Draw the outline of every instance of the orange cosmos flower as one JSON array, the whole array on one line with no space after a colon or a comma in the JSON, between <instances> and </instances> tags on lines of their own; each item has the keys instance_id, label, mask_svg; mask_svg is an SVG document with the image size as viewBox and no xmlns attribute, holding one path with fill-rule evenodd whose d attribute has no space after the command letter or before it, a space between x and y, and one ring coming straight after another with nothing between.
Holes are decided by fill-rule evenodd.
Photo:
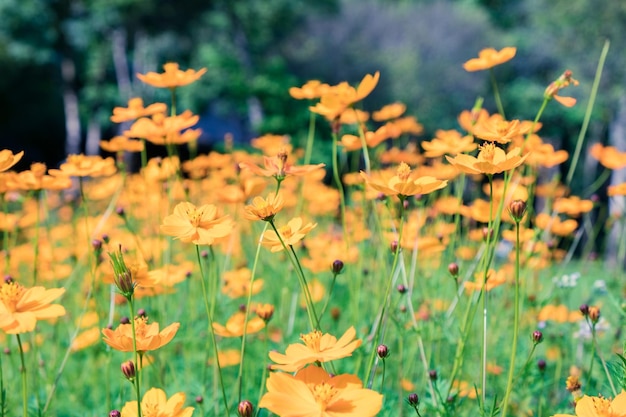
<instances>
[{"instance_id":1,"label":"orange cosmos flower","mask_svg":"<svg viewBox=\"0 0 626 417\"><path fill-rule=\"evenodd\" d=\"M40 190L44 189L49 190L58 190L70 188L72 184L71 178L65 176L55 177L46 174L47 166L43 163L32 163L30 170L23 171L7 179L6 183L11 187L23 190Z\"/></svg>"},{"instance_id":2,"label":"orange cosmos flower","mask_svg":"<svg viewBox=\"0 0 626 417\"><path fill-rule=\"evenodd\" d=\"M287 162L288 156L287 152L283 148L276 156L272 157L264 156L264 168L262 168L253 163L247 162L243 162L239 163L239 167L243 169L248 169L257 175L268 177L275 177L280 180L281 180L290 175L297 176L302 176L325 166L325 164L295 166Z\"/></svg>"},{"instance_id":3,"label":"orange cosmos flower","mask_svg":"<svg viewBox=\"0 0 626 417\"><path fill-rule=\"evenodd\" d=\"M265 408L280 417L373 417L381 410L383 396L372 390L363 388L362 383L356 376L347 374L332 376L320 367L310 366L300 371L294 376L282 373L271 373L266 383L267 391L261 399L258 407Z\"/></svg>"},{"instance_id":4,"label":"orange cosmos flower","mask_svg":"<svg viewBox=\"0 0 626 417\"><path fill-rule=\"evenodd\" d=\"M157 322L148 324L148 318L144 316L139 316L134 319L137 351L143 353L157 349L169 343L175 336L181 324L176 322L159 331L159 325ZM125 352L134 352L133 341L132 326L129 322L125 324L121 324L114 330L106 328L102 329L103 341L114 349Z\"/></svg>"},{"instance_id":5,"label":"orange cosmos flower","mask_svg":"<svg viewBox=\"0 0 626 417\"><path fill-rule=\"evenodd\" d=\"M264 283L263 279L256 278L251 289L251 270L247 268L241 268L231 271L226 271L223 275L224 285L221 292L232 298L237 298L247 296L250 292L254 295L262 290Z\"/></svg>"},{"instance_id":6,"label":"orange cosmos flower","mask_svg":"<svg viewBox=\"0 0 626 417\"><path fill-rule=\"evenodd\" d=\"M218 323L213 323L213 329L216 335L224 337L241 337L244 333L244 324L247 313L239 311L232 315L228 320L224 326ZM249 318L245 330L245 334L250 334L257 333L265 327L265 322L257 316Z\"/></svg>"},{"instance_id":7,"label":"orange cosmos flower","mask_svg":"<svg viewBox=\"0 0 626 417\"><path fill-rule=\"evenodd\" d=\"M514 138L528 133L529 128L528 124L522 124L519 120L507 121L503 119L500 115L494 115L475 125L472 130L472 134L478 138L489 141L504 144L511 142Z\"/></svg>"},{"instance_id":8,"label":"orange cosmos flower","mask_svg":"<svg viewBox=\"0 0 626 417\"><path fill-rule=\"evenodd\" d=\"M406 110L406 105L399 102L386 105L377 111L373 112L372 117L374 121L384 121L397 118L404 114Z\"/></svg>"},{"instance_id":9,"label":"orange cosmos flower","mask_svg":"<svg viewBox=\"0 0 626 417\"><path fill-rule=\"evenodd\" d=\"M462 65L464 69L469 72L473 72L488 69L506 62L512 59L516 53L516 47L506 47L499 51L498 51L493 48L486 48L480 51L478 58L474 58L467 61Z\"/></svg>"},{"instance_id":10,"label":"orange cosmos flower","mask_svg":"<svg viewBox=\"0 0 626 417\"><path fill-rule=\"evenodd\" d=\"M558 213L564 213L572 217L578 217L581 213L585 213L590 212L593 208L593 202L590 200L583 200L576 196L572 196L568 198L560 198L555 201L553 206L554 210Z\"/></svg>"},{"instance_id":11,"label":"orange cosmos flower","mask_svg":"<svg viewBox=\"0 0 626 417\"><path fill-rule=\"evenodd\" d=\"M202 68L197 71L190 69L183 71L179 69L179 65L176 63L167 63L163 65L164 73L149 72L146 74L137 74L137 77L143 82L154 87L161 88L174 88L187 85L196 81L206 72L206 68Z\"/></svg>"},{"instance_id":12,"label":"orange cosmos flower","mask_svg":"<svg viewBox=\"0 0 626 417\"><path fill-rule=\"evenodd\" d=\"M579 310L574 310L570 311L566 306L562 304L558 305L554 305L548 304L542 308L539 312L536 320L540 322L545 321L554 321L559 323L574 322L584 319Z\"/></svg>"},{"instance_id":13,"label":"orange cosmos flower","mask_svg":"<svg viewBox=\"0 0 626 417\"><path fill-rule=\"evenodd\" d=\"M469 133L471 133L475 125L489 118L489 113L483 108L477 108L479 109L466 110L462 111L458 116L457 120L462 129Z\"/></svg>"},{"instance_id":14,"label":"orange cosmos flower","mask_svg":"<svg viewBox=\"0 0 626 417\"><path fill-rule=\"evenodd\" d=\"M187 110L179 115L167 117L162 113L153 114L152 118L143 117L139 119L131 125L130 130L124 131L124 136L132 138L143 138L152 143L157 145L176 144L184 144L196 140L202 132L200 129L188 129L192 126L196 125L199 120L199 115L193 115L192 111Z\"/></svg>"},{"instance_id":15,"label":"orange cosmos flower","mask_svg":"<svg viewBox=\"0 0 626 417\"><path fill-rule=\"evenodd\" d=\"M608 193L607 191L608 196L617 196L626 195L626 182L624 183L623 183L608 187Z\"/></svg>"},{"instance_id":16,"label":"orange cosmos flower","mask_svg":"<svg viewBox=\"0 0 626 417\"><path fill-rule=\"evenodd\" d=\"M503 150L490 141L480 146L479 156L475 157L465 154L460 154L453 158L446 156L446 159L453 165L462 172L469 174L487 174L491 175L516 168L524 162L528 155L520 156L521 148L516 148L506 154Z\"/></svg>"},{"instance_id":17,"label":"orange cosmos flower","mask_svg":"<svg viewBox=\"0 0 626 417\"><path fill-rule=\"evenodd\" d=\"M274 230L268 230L262 235L261 240L262 245L269 247L272 252L277 252L284 249L281 240L287 246L292 246L304 238L307 233L317 226L317 223L308 223L304 226L302 218L296 217L291 220L284 226L277 229L280 235L280 239Z\"/></svg>"},{"instance_id":18,"label":"orange cosmos flower","mask_svg":"<svg viewBox=\"0 0 626 417\"><path fill-rule=\"evenodd\" d=\"M19 334L29 332L35 329L37 320L49 319L65 315L65 308L58 304L51 304L51 302L61 296L66 290L62 288L54 289L46 289L40 286L27 288L7 277L0 286L0 328L8 334Z\"/></svg>"},{"instance_id":19,"label":"orange cosmos flower","mask_svg":"<svg viewBox=\"0 0 626 417\"><path fill-rule=\"evenodd\" d=\"M558 96L557 93L562 89L572 85L576 86L580 83L574 78L571 70L566 70L559 78L550 84L546 89L543 96L547 99L554 99L563 105L567 107L573 107L576 103L576 99L571 97L566 97Z\"/></svg>"},{"instance_id":20,"label":"orange cosmos flower","mask_svg":"<svg viewBox=\"0 0 626 417\"><path fill-rule=\"evenodd\" d=\"M77 154L75 155L68 155L66 162L60 165L60 169L50 169L49 173L54 176L63 176L92 177L109 176L116 172L115 160L110 157L104 159L98 155L91 155Z\"/></svg>"},{"instance_id":21,"label":"orange cosmos flower","mask_svg":"<svg viewBox=\"0 0 626 417\"><path fill-rule=\"evenodd\" d=\"M600 396L598 397L591 397L586 395L577 401L575 410L577 415L565 414L555 414L551 417L626 417L626 391L623 391L612 400Z\"/></svg>"},{"instance_id":22,"label":"orange cosmos flower","mask_svg":"<svg viewBox=\"0 0 626 417\"><path fill-rule=\"evenodd\" d=\"M496 270L490 269L487 274L486 281L484 273L475 273L475 281L466 281L464 284L466 290L471 291L478 291L482 290L484 284L484 289L488 292L497 287L505 283L506 283L506 279L509 274L507 270L499 270L496 274Z\"/></svg>"},{"instance_id":23,"label":"orange cosmos flower","mask_svg":"<svg viewBox=\"0 0 626 417\"><path fill-rule=\"evenodd\" d=\"M132 140L124 136L117 136L108 141L104 140L100 141L100 146L104 151L113 153L122 152L141 152L144 148L144 144L140 141L136 140Z\"/></svg>"},{"instance_id":24,"label":"orange cosmos flower","mask_svg":"<svg viewBox=\"0 0 626 417\"><path fill-rule=\"evenodd\" d=\"M442 156L446 154L455 155L465 152L470 152L476 149L477 145L474 141L473 137L468 135L462 136L457 130L442 130L440 129L436 131L436 137L429 141L425 141L421 142L421 146L425 151L424 156L428 158L434 158Z\"/></svg>"},{"instance_id":25,"label":"orange cosmos flower","mask_svg":"<svg viewBox=\"0 0 626 417\"><path fill-rule=\"evenodd\" d=\"M158 113L165 113L168 107L163 103L156 103L152 104L147 107L144 107L142 98L131 98L128 102L128 108L120 107L115 107L113 110L113 114L110 118L111 121L115 123L121 123L137 119L141 117L148 116Z\"/></svg>"},{"instance_id":26,"label":"orange cosmos flower","mask_svg":"<svg viewBox=\"0 0 626 417\"><path fill-rule=\"evenodd\" d=\"M271 369L292 372L298 371L307 365L316 362L326 362L350 356L352 356L352 352L361 345L362 341L358 339L355 340L356 334L355 328L352 326L345 332L339 340L335 337L327 333L323 334L320 330L315 330L307 334L301 335L300 338L304 344L290 344L287 348L285 354L273 351L269 353L269 358L277 364L271 365Z\"/></svg>"},{"instance_id":27,"label":"orange cosmos flower","mask_svg":"<svg viewBox=\"0 0 626 417\"><path fill-rule=\"evenodd\" d=\"M191 417L194 411L194 407L187 407L183 408L186 398L185 393L179 392L168 399L164 391L158 388L152 388L145 392L141 402L142 417ZM137 401L130 401L125 404L121 411L121 417L139 417L137 413L138 411Z\"/></svg>"},{"instance_id":28,"label":"orange cosmos flower","mask_svg":"<svg viewBox=\"0 0 626 417\"><path fill-rule=\"evenodd\" d=\"M418 177L415 172L412 175L410 167L406 163L402 162L397 169L396 175L392 176L386 183L373 182L370 177L362 171L361 174L369 186L389 196L398 196L402 198L413 195L422 194L428 194L436 190L443 188L447 185L448 180L439 180L434 177L428 176L424 176Z\"/></svg>"},{"instance_id":29,"label":"orange cosmos flower","mask_svg":"<svg viewBox=\"0 0 626 417\"><path fill-rule=\"evenodd\" d=\"M266 200L258 196L253 199L252 205L245 206L244 211L244 217L249 220L259 220L268 221L273 220L274 216L282 209L284 202L282 196L279 192L278 194L269 194Z\"/></svg>"},{"instance_id":30,"label":"orange cosmos flower","mask_svg":"<svg viewBox=\"0 0 626 417\"><path fill-rule=\"evenodd\" d=\"M572 219L562 220L558 217L554 216L554 217L546 213L539 213L535 218L535 226L540 229L545 230L549 230L552 234L560 236L569 236L575 231L578 226L578 222Z\"/></svg>"},{"instance_id":31,"label":"orange cosmos flower","mask_svg":"<svg viewBox=\"0 0 626 417\"><path fill-rule=\"evenodd\" d=\"M265 134L265 135L255 138L251 139L250 144L253 148L261 150L265 154L271 154L269 155L277 154L284 149L287 151L291 151L292 147L290 144L290 139L288 135Z\"/></svg>"},{"instance_id":32,"label":"orange cosmos flower","mask_svg":"<svg viewBox=\"0 0 626 417\"><path fill-rule=\"evenodd\" d=\"M9 150L5 149L0 151L0 172L6 171L12 167L20 161L23 156L24 150L16 154Z\"/></svg>"},{"instance_id":33,"label":"orange cosmos flower","mask_svg":"<svg viewBox=\"0 0 626 417\"><path fill-rule=\"evenodd\" d=\"M318 80L310 80L301 87L291 87L289 90L289 94L295 99L314 99L318 98L327 93L331 86Z\"/></svg>"},{"instance_id":34,"label":"orange cosmos flower","mask_svg":"<svg viewBox=\"0 0 626 417\"><path fill-rule=\"evenodd\" d=\"M621 152L616 148L612 146L608 146L604 147L601 143L595 143L590 149L591 155L597 160L606 168L615 170L616 169L620 169L626 167L626 152Z\"/></svg>"},{"instance_id":35,"label":"orange cosmos flower","mask_svg":"<svg viewBox=\"0 0 626 417\"><path fill-rule=\"evenodd\" d=\"M197 245L211 245L218 239L229 235L233 229L233 223L229 220L227 216L222 217L218 217L217 207L213 205L208 204L198 207L189 202L183 202L176 205L173 213L164 218L163 223L160 228L163 233L181 240L183 242L191 242Z\"/></svg>"},{"instance_id":36,"label":"orange cosmos flower","mask_svg":"<svg viewBox=\"0 0 626 417\"><path fill-rule=\"evenodd\" d=\"M374 75L368 74L364 77L357 88L352 87L346 82L344 82L332 87L325 94L321 95L320 100L316 105L309 108L312 112L325 116L328 121L335 121L351 106L355 103L361 100L370 94L376 86L380 75L377 71Z\"/></svg>"}]
</instances>

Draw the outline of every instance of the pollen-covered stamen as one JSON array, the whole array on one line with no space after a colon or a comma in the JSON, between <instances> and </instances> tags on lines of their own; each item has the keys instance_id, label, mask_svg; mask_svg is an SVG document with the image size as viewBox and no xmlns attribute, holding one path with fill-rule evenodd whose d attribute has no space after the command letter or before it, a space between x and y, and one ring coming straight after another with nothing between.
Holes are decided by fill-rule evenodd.
<instances>
[{"instance_id":1,"label":"pollen-covered stamen","mask_svg":"<svg viewBox=\"0 0 626 417\"><path fill-rule=\"evenodd\" d=\"M328 404L339 391L331 385L327 383L317 384L313 389L313 395L316 401L322 408L323 411Z\"/></svg>"},{"instance_id":2,"label":"pollen-covered stamen","mask_svg":"<svg viewBox=\"0 0 626 417\"><path fill-rule=\"evenodd\" d=\"M401 181L406 181L409 177L411 173L411 169L410 168L406 163L402 162L401 162L397 170L396 174Z\"/></svg>"},{"instance_id":3,"label":"pollen-covered stamen","mask_svg":"<svg viewBox=\"0 0 626 417\"><path fill-rule=\"evenodd\" d=\"M136 316L134 322L135 320L135 330L136 338L139 339L145 338L147 324L148 318L147 316Z\"/></svg>"},{"instance_id":4,"label":"pollen-covered stamen","mask_svg":"<svg viewBox=\"0 0 626 417\"><path fill-rule=\"evenodd\" d=\"M16 311L16 306L22 295L26 290L23 286L13 281L2 284L0 287L0 299L4 304L8 311L12 313Z\"/></svg>"},{"instance_id":5,"label":"pollen-covered stamen","mask_svg":"<svg viewBox=\"0 0 626 417\"><path fill-rule=\"evenodd\" d=\"M306 346L316 351L320 351L320 340L322 336L322 332L318 330L315 330L307 334L302 334L300 337Z\"/></svg>"},{"instance_id":6,"label":"pollen-covered stamen","mask_svg":"<svg viewBox=\"0 0 626 417\"><path fill-rule=\"evenodd\" d=\"M607 399L600 397L592 397L593 405L597 415L601 417L612 417L613 415L611 408L611 402Z\"/></svg>"},{"instance_id":7,"label":"pollen-covered stamen","mask_svg":"<svg viewBox=\"0 0 626 417\"><path fill-rule=\"evenodd\" d=\"M494 143L490 142L487 142L482 145L481 144L480 151L478 157L478 159L484 161L493 162L496 147Z\"/></svg>"}]
</instances>

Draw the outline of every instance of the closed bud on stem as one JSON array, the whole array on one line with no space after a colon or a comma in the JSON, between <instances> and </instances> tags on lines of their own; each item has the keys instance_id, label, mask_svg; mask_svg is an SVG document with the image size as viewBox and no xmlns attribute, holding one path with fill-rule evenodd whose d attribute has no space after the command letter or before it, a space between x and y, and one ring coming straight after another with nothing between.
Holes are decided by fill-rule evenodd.
<instances>
[{"instance_id":1,"label":"closed bud on stem","mask_svg":"<svg viewBox=\"0 0 626 417\"><path fill-rule=\"evenodd\" d=\"M419 398L417 394L415 393L410 393L407 398L407 401L409 405L413 407L417 407L418 404L419 406Z\"/></svg>"},{"instance_id":2,"label":"closed bud on stem","mask_svg":"<svg viewBox=\"0 0 626 417\"><path fill-rule=\"evenodd\" d=\"M115 284L122 295L129 300L132 298L136 284L133 279L132 274L128 267L126 266L120 246L117 252L109 253L110 260L113 270Z\"/></svg>"},{"instance_id":3,"label":"closed bud on stem","mask_svg":"<svg viewBox=\"0 0 626 417\"><path fill-rule=\"evenodd\" d=\"M525 214L527 209L527 205L525 201L521 200L513 200L509 205L509 211L511 216L516 223L520 223Z\"/></svg>"},{"instance_id":4,"label":"closed bud on stem","mask_svg":"<svg viewBox=\"0 0 626 417\"><path fill-rule=\"evenodd\" d=\"M537 366L539 371L542 372L544 372L546 368L547 365L545 360L541 359L540 358L537 362Z\"/></svg>"},{"instance_id":5,"label":"closed bud on stem","mask_svg":"<svg viewBox=\"0 0 626 417\"><path fill-rule=\"evenodd\" d=\"M457 263L455 262L453 262L448 265L448 270L451 275L455 278L458 277L459 271L459 267Z\"/></svg>"},{"instance_id":6,"label":"closed bud on stem","mask_svg":"<svg viewBox=\"0 0 626 417\"><path fill-rule=\"evenodd\" d=\"M428 372L430 380L435 381L437 380L438 376L437 371L435 370L431 370Z\"/></svg>"},{"instance_id":7,"label":"closed bud on stem","mask_svg":"<svg viewBox=\"0 0 626 417\"><path fill-rule=\"evenodd\" d=\"M586 317L589 315L589 305L585 304L582 304L579 308L579 309L585 318Z\"/></svg>"},{"instance_id":8,"label":"closed bud on stem","mask_svg":"<svg viewBox=\"0 0 626 417\"><path fill-rule=\"evenodd\" d=\"M258 317L262 319L266 323L270 321L273 316L275 310L273 305L271 304L261 304L256 307L255 311Z\"/></svg>"},{"instance_id":9,"label":"closed bud on stem","mask_svg":"<svg viewBox=\"0 0 626 417\"><path fill-rule=\"evenodd\" d=\"M483 239L484 241L491 240L493 237L493 229L489 229L488 227L483 227L482 230Z\"/></svg>"},{"instance_id":10,"label":"closed bud on stem","mask_svg":"<svg viewBox=\"0 0 626 417\"><path fill-rule=\"evenodd\" d=\"M407 289L405 285L401 284L400 283L397 287L397 291L401 294L402 294L406 293Z\"/></svg>"},{"instance_id":11,"label":"closed bud on stem","mask_svg":"<svg viewBox=\"0 0 626 417\"><path fill-rule=\"evenodd\" d=\"M118 410L113 410L109 412L109 417L121 417L121 412Z\"/></svg>"},{"instance_id":12,"label":"closed bud on stem","mask_svg":"<svg viewBox=\"0 0 626 417\"><path fill-rule=\"evenodd\" d=\"M395 240L391 242L390 246L391 252L395 254L398 249L398 241Z\"/></svg>"},{"instance_id":13,"label":"closed bud on stem","mask_svg":"<svg viewBox=\"0 0 626 417\"><path fill-rule=\"evenodd\" d=\"M389 350L387 346L383 344L382 344L377 347L377 354L379 358L384 359L388 357L389 355Z\"/></svg>"},{"instance_id":14,"label":"closed bud on stem","mask_svg":"<svg viewBox=\"0 0 626 417\"><path fill-rule=\"evenodd\" d=\"M337 275L343 272L344 264L341 260L336 260L332 263L332 267L331 267L333 274Z\"/></svg>"},{"instance_id":15,"label":"closed bud on stem","mask_svg":"<svg viewBox=\"0 0 626 417\"><path fill-rule=\"evenodd\" d=\"M129 381L133 381L136 375L136 370L134 362L132 360L128 360L128 361L122 363L121 366L121 370L123 374Z\"/></svg>"},{"instance_id":16,"label":"closed bud on stem","mask_svg":"<svg viewBox=\"0 0 626 417\"><path fill-rule=\"evenodd\" d=\"M238 409L238 413L239 417L252 417L254 414L254 408L251 402L247 400L246 400L239 402Z\"/></svg>"},{"instance_id":17,"label":"closed bud on stem","mask_svg":"<svg viewBox=\"0 0 626 417\"><path fill-rule=\"evenodd\" d=\"M588 316L592 324L596 324L599 320L600 316L600 309L597 307L592 307L594 306L590 307L589 308L589 312Z\"/></svg>"},{"instance_id":18,"label":"closed bud on stem","mask_svg":"<svg viewBox=\"0 0 626 417\"><path fill-rule=\"evenodd\" d=\"M535 330L532 334L532 339L534 344L538 344L542 342L543 340L543 335L541 331L537 330Z\"/></svg>"}]
</instances>

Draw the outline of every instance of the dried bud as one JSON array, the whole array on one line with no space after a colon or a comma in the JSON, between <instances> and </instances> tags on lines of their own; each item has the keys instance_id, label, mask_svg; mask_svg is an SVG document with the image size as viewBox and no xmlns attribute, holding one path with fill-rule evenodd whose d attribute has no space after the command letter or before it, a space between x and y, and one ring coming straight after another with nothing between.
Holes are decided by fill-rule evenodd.
<instances>
[{"instance_id":1,"label":"dried bud","mask_svg":"<svg viewBox=\"0 0 626 417\"><path fill-rule=\"evenodd\" d=\"M532 339L534 343L534 344L538 344L542 342L543 340L543 335L541 331L537 330L535 330L532 334Z\"/></svg>"},{"instance_id":2,"label":"dried bud","mask_svg":"<svg viewBox=\"0 0 626 417\"><path fill-rule=\"evenodd\" d=\"M246 400L239 402L238 409L238 413L239 417L252 417L254 414L254 408L251 402L247 400Z\"/></svg>"},{"instance_id":3,"label":"dried bud","mask_svg":"<svg viewBox=\"0 0 626 417\"><path fill-rule=\"evenodd\" d=\"M597 307L591 306L593 307L589 307L589 312L588 316L592 324L596 324L599 320L600 316L600 309Z\"/></svg>"},{"instance_id":4,"label":"dried bud","mask_svg":"<svg viewBox=\"0 0 626 417\"><path fill-rule=\"evenodd\" d=\"M330 312L332 319L336 321L339 320L340 316L341 316L341 312L340 308L336 307L332 307L334 308L331 308Z\"/></svg>"},{"instance_id":5,"label":"dried bud","mask_svg":"<svg viewBox=\"0 0 626 417\"><path fill-rule=\"evenodd\" d=\"M417 407L418 404L419 406L419 398L417 394L416 393L412 393L408 395L407 400L408 404L413 407Z\"/></svg>"},{"instance_id":6,"label":"dried bud","mask_svg":"<svg viewBox=\"0 0 626 417\"><path fill-rule=\"evenodd\" d=\"M343 272L344 264L341 260L336 260L332 263L332 267L331 269L333 273L333 274L337 275Z\"/></svg>"},{"instance_id":7,"label":"dried bud","mask_svg":"<svg viewBox=\"0 0 626 417\"><path fill-rule=\"evenodd\" d=\"M389 355L389 350L387 346L383 344L382 344L377 347L377 354L379 358L384 359L388 357Z\"/></svg>"},{"instance_id":8,"label":"dried bud","mask_svg":"<svg viewBox=\"0 0 626 417\"><path fill-rule=\"evenodd\" d=\"M509 205L509 211L511 216L516 223L520 223L525 214L527 209L527 205L525 201L521 200L513 200Z\"/></svg>"},{"instance_id":9,"label":"dried bud","mask_svg":"<svg viewBox=\"0 0 626 417\"><path fill-rule=\"evenodd\" d=\"M451 275L455 278L458 277L459 271L459 267L457 263L455 262L453 262L448 265L448 270Z\"/></svg>"},{"instance_id":10,"label":"dried bud","mask_svg":"<svg viewBox=\"0 0 626 417\"><path fill-rule=\"evenodd\" d=\"M134 380L134 379L136 375L136 370L134 362L132 360L128 360L128 361L122 363L121 366L121 370L124 376L130 381Z\"/></svg>"}]
</instances>

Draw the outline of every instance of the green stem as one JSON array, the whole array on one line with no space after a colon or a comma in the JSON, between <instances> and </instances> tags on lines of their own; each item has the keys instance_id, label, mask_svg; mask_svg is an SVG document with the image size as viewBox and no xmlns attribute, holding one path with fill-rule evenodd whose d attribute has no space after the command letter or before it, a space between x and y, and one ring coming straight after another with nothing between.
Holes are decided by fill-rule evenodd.
<instances>
[{"instance_id":1,"label":"green stem","mask_svg":"<svg viewBox=\"0 0 626 417\"><path fill-rule=\"evenodd\" d=\"M229 413L229 409L221 368L219 362L219 354L217 346L217 342L213 326L213 318L207 293L207 286L205 282L205 273L200 251L199 246L195 244L197 260L199 264L201 275L201 281L203 296L207 318L209 322L209 330L212 342L215 366L217 367L218 376L223 400L227 416Z\"/></svg>"},{"instance_id":2,"label":"green stem","mask_svg":"<svg viewBox=\"0 0 626 417\"><path fill-rule=\"evenodd\" d=\"M566 179L565 185L569 186L573 178L576 167L582 148L582 144L584 140L589 124L592 112L596 99L603 68L608 52L610 44L610 40L606 40L603 47L600 58L598 62L590 96L582 126L578 137L574 154L572 158L572 163L570 166Z\"/></svg>"},{"instance_id":3,"label":"green stem","mask_svg":"<svg viewBox=\"0 0 626 417\"><path fill-rule=\"evenodd\" d=\"M613 380L606 363L600 350L597 346L597 335L595 327L595 323L592 327L592 342L596 348L597 353L610 386L614 397L617 396L618 393L613 382Z\"/></svg>"},{"instance_id":4,"label":"green stem","mask_svg":"<svg viewBox=\"0 0 626 417\"><path fill-rule=\"evenodd\" d=\"M23 417L28 417L28 400L27 379L26 366L24 356L24 352L20 336L19 334L16 334L20 355L21 366L20 370L22 382L22 393L23 413Z\"/></svg>"},{"instance_id":5,"label":"green stem","mask_svg":"<svg viewBox=\"0 0 626 417\"><path fill-rule=\"evenodd\" d=\"M322 309L319 316L320 320L324 315L326 311L330 301L335 285L337 277L338 274L334 273L333 272L333 276L326 300Z\"/></svg>"},{"instance_id":6,"label":"green stem","mask_svg":"<svg viewBox=\"0 0 626 417\"><path fill-rule=\"evenodd\" d=\"M494 92L494 96L498 110L498 111L503 118L504 119L506 119L498 87L493 68L490 68L490 76L492 87Z\"/></svg>"},{"instance_id":7,"label":"green stem","mask_svg":"<svg viewBox=\"0 0 626 417\"><path fill-rule=\"evenodd\" d=\"M129 312L133 338L133 343L134 359L136 371L136 375L132 382L134 386L137 400L137 406L138 416L142 416L141 407L140 375L141 371L139 364L139 353L137 349L137 342L136 327L134 314L134 305L132 297L129 297L128 300Z\"/></svg>"},{"instance_id":8,"label":"green stem","mask_svg":"<svg viewBox=\"0 0 626 417\"><path fill-rule=\"evenodd\" d=\"M244 320L244 331L241 339L240 358L241 356L238 377L238 401L242 402L243 380L243 374L245 353L246 339L247 332L246 331L248 323L248 312L250 308L251 301L254 281L256 276L256 272L261 248L261 240L259 239L252 268L249 287L246 304L246 314ZM261 236L263 236L269 224L265 222Z\"/></svg>"},{"instance_id":9,"label":"green stem","mask_svg":"<svg viewBox=\"0 0 626 417\"><path fill-rule=\"evenodd\" d=\"M382 300L382 305L376 328L375 334L372 345L373 347L371 352L365 377L368 382L367 387L371 388L373 382L374 366L375 360L377 353L376 347L378 346L382 331L383 322L386 314L396 269L399 261L402 243L404 220L404 200L406 197L399 195L400 201L400 223L398 235L398 244L395 252L389 277L387 283L385 294Z\"/></svg>"},{"instance_id":10,"label":"green stem","mask_svg":"<svg viewBox=\"0 0 626 417\"><path fill-rule=\"evenodd\" d=\"M520 304L520 244L520 224L519 220L516 220L516 247L515 258L515 284L514 307L513 342L512 340L508 378L502 409L502 417L506 417L510 395L512 388L515 365L519 328Z\"/></svg>"},{"instance_id":11,"label":"green stem","mask_svg":"<svg viewBox=\"0 0 626 417\"><path fill-rule=\"evenodd\" d=\"M346 224L346 204L343 183L339 172L338 149L338 133L333 130L332 139L332 167L334 180L338 190L340 198L341 219L342 223L343 232L347 245L348 243L348 232Z\"/></svg>"}]
</instances>

